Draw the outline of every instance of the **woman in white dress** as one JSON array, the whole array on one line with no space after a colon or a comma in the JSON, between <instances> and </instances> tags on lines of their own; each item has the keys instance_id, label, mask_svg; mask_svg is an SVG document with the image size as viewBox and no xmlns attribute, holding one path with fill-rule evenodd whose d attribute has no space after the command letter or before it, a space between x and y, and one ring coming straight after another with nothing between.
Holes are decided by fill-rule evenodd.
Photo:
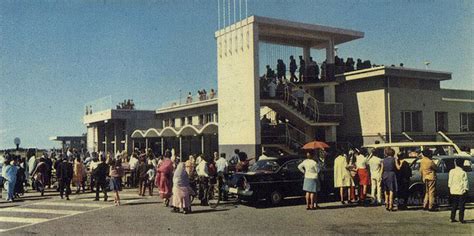
<instances>
[{"instance_id":1,"label":"woman in white dress","mask_svg":"<svg viewBox=\"0 0 474 236\"><path fill-rule=\"evenodd\" d=\"M349 187L354 185L353 178L352 180L351 174L347 167L348 165L346 157L341 150L338 154L334 162L334 187L340 189L340 195L341 203L345 205L344 196L344 190ZM350 197L350 193L348 193L348 202Z\"/></svg>"}]
</instances>

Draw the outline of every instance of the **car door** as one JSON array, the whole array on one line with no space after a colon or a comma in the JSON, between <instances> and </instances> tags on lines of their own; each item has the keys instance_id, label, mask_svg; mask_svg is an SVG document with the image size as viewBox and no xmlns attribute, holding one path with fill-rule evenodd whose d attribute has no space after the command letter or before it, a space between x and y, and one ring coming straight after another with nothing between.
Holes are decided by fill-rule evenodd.
<instances>
[{"instance_id":1,"label":"car door","mask_svg":"<svg viewBox=\"0 0 474 236\"><path fill-rule=\"evenodd\" d=\"M283 189L286 191L283 194L286 196L298 196L302 194L302 190L304 177L303 172L302 174L300 170L299 172L298 165L302 162L301 158L296 160L291 160L282 165L282 168L280 172L282 176L282 184L284 185Z\"/></svg>"},{"instance_id":2,"label":"car door","mask_svg":"<svg viewBox=\"0 0 474 236\"><path fill-rule=\"evenodd\" d=\"M448 180L449 176L449 170L450 170L455 167L454 166L454 159L444 159L439 161L438 166L437 173L436 178L437 176L436 187L436 194L441 197L442 196L449 196Z\"/></svg>"}]
</instances>

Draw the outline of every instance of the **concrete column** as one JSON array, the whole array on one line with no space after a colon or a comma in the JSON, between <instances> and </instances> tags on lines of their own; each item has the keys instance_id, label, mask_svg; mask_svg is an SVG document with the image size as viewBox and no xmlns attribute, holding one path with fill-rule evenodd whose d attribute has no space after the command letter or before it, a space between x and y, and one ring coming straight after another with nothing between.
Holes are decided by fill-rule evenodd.
<instances>
[{"instance_id":1,"label":"concrete column","mask_svg":"<svg viewBox=\"0 0 474 236\"><path fill-rule=\"evenodd\" d=\"M329 126L325 128L325 136L326 142L336 142L336 126Z\"/></svg>"},{"instance_id":2,"label":"concrete column","mask_svg":"<svg viewBox=\"0 0 474 236\"><path fill-rule=\"evenodd\" d=\"M164 155L164 139L165 138L161 137L161 154Z\"/></svg>"},{"instance_id":3,"label":"concrete column","mask_svg":"<svg viewBox=\"0 0 474 236\"><path fill-rule=\"evenodd\" d=\"M107 123L104 123L104 150L105 154L108 150L107 147L108 149L108 136Z\"/></svg>"},{"instance_id":4,"label":"concrete column","mask_svg":"<svg viewBox=\"0 0 474 236\"><path fill-rule=\"evenodd\" d=\"M201 135L201 153L204 153L205 146L204 135Z\"/></svg>"},{"instance_id":5,"label":"concrete column","mask_svg":"<svg viewBox=\"0 0 474 236\"><path fill-rule=\"evenodd\" d=\"M306 64L307 65L309 61L310 55L311 57L310 52L310 47L303 47L303 59L305 60Z\"/></svg>"},{"instance_id":6,"label":"concrete column","mask_svg":"<svg viewBox=\"0 0 474 236\"><path fill-rule=\"evenodd\" d=\"M148 150L148 138L145 138L145 151Z\"/></svg>"},{"instance_id":7,"label":"concrete column","mask_svg":"<svg viewBox=\"0 0 474 236\"><path fill-rule=\"evenodd\" d=\"M334 78L335 72L334 59L335 55L334 46L334 41L331 37L331 39L329 39L328 44L326 48L326 79L329 80L333 80Z\"/></svg>"},{"instance_id":8,"label":"concrete column","mask_svg":"<svg viewBox=\"0 0 474 236\"><path fill-rule=\"evenodd\" d=\"M179 136L179 156L182 157L182 136Z\"/></svg>"},{"instance_id":9,"label":"concrete column","mask_svg":"<svg viewBox=\"0 0 474 236\"><path fill-rule=\"evenodd\" d=\"M117 152L117 141L118 143L117 136L117 124L115 121L113 124L114 143L114 150L113 154L115 155Z\"/></svg>"},{"instance_id":10,"label":"concrete column","mask_svg":"<svg viewBox=\"0 0 474 236\"><path fill-rule=\"evenodd\" d=\"M324 102L336 102L336 98L335 85L324 86Z\"/></svg>"},{"instance_id":11,"label":"concrete column","mask_svg":"<svg viewBox=\"0 0 474 236\"><path fill-rule=\"evenodd\" d=\"M135 144L135 140L133 138L132 140L132 151L134 151ZM126 153L130 155L132 153L130 152L131 153L128 152Z\"/></svg>"}]
</instances>

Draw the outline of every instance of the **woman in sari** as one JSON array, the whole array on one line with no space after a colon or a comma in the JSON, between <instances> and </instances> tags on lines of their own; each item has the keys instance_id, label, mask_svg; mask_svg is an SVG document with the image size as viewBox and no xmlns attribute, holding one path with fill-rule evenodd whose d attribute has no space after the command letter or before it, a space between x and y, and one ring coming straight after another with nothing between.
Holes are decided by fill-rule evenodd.
<instances>
[{"instance_id":1,"label":"woman in sari","mask_svg":"<svg viewBox=\"0 0 474 236\"><path fill-rule=\"evenodd\" d=\"M41 196L45 195L44 194L45 184L45 180L47 173L48 169L49 169L47 164L45 162L45 158L41 157L39 162L32 174L33 177L35 181L36 185L38 191L41 192Z\"/></svg>"},{"instance_id":2,"label":"woman in sari","mask_svg":"<svg viewBox=\"0 0 474 236\"><path fill-rule=\"evenodd\" d=\"M172 204L173 208L172 212L179 212L179 209L182 209L184 214L191 213L190 194L190 185L188 175L186 169L185 162L181 161L177 166L173 176L173 186L172 190L173 194L173 198Z\"/></svg>"},{"instance_id":3,"label":"woman in sari","mask_svg":"<svg viewBox=\"0 0 474 236\"><path fill-rule=\"evenodd\" d=\"M171 198L172 192L172 183L173 163L170 158L171 154L168 150L165 154L164 158L160 164L158 165L156 173L157 173L155 181L155 185L159 187L159 191L160 197L165 200L164 201L165 206L169 206L170 196Z\"/></svg>"}]
</instances>

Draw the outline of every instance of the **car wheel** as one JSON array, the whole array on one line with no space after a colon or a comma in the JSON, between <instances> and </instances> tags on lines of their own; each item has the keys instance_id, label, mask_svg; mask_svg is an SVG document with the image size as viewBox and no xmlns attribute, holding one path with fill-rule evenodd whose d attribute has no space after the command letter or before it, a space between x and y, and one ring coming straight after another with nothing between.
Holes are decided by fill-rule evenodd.
<instances>
[{"instance_id":1,"label":"car wheel","mask_svg":"<svg viewBox=\"0 0 474 236\"><path fill-rule=\"evenodd\" d=\"M416 206L423 205L424 193L424 192L421 186L419 187L417 187L411 190L410 196L408 202L409 205Z\"/></svg>"},{"instance_id":2,"label":"car wheel","mask_svg":"<svg viewBox=\"0 0 474 236\"><path fill-rule=\"evenodd\" d=\"M276 191L275 191L271 193L269 197L269 201L272 205L276 205L280 204L283 198L282 194L280 192Z\"/></svg>"}]
</instances>

